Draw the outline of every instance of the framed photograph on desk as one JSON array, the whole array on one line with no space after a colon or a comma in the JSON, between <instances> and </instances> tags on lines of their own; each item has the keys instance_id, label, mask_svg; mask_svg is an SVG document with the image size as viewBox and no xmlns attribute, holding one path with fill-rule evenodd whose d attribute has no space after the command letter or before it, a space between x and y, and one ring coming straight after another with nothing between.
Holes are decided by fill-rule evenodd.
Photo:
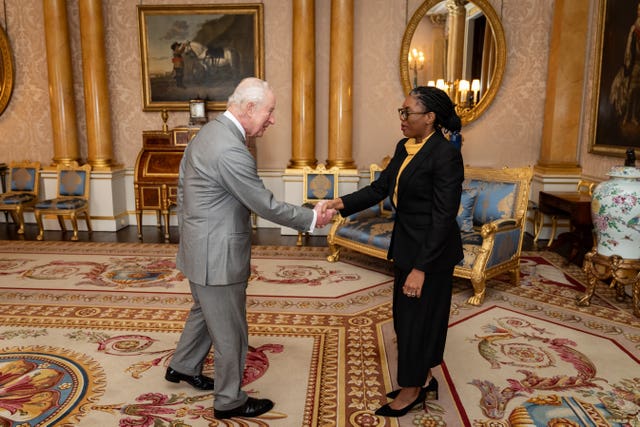
<instances>
[{"instance_id":1,"label":"framed photograph on desk","mask_svg":"<svg viewBox=\"0 0 640 427\"><path fill-rule=\"evenodd\" d=\"M626 149L635 148L637 157L640 153L640 0L597 0L597 17L596 48L594 66L594 93L592 97L592 116L590 134L589 151L593 153L624 157Z\"/></svg>"},{"instance_id":2,"label":"framed photograph on desk","mask_svg":"<svg viewBox=\"0 0 640 427\"><path fill-rule=\"evenodd\" d=\"M239 81L246 77L264 77L263 3L243 3L239 4L199 5L138 5L139 32L142 66L143 111L170 110L190 111L190 99L205 99L207 111L225 109L227 99Z\"/></svg>"},{"instance_id":3,"label":"framed photograph on desk","mask_svg":"<svg viewBox=\"0 0 640 427\"><path fill-rule=\"evenodd\" d=\"M200 127L187 126L189 127L177 127L172 130L173 134L174 141L174 145L179 146L186 146L191 140L197 134L200 129Z\"/></svg>"}]
</instances>

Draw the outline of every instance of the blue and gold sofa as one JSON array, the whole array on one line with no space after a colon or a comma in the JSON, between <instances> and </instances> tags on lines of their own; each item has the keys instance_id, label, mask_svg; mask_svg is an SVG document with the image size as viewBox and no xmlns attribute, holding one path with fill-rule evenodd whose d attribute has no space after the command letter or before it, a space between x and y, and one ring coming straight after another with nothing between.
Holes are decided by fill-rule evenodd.
<instances>
[{"instance_id":1,"label":"blue and gold sofa","mask_svg":"<svg viewBox=\"0 0 640 427\"><path fill-rule=\"evenodd\" d=\"M519 263L526 222L530 183L533 172L531 167L494 169L471 167L465 167L465 178L458 219L463 239L464 259L455 267L454 276L471 280L474 294L466 301L471 305L480 305L484 300L486 289L486 280L507 271L511 272L514 285L519 281ZM389 201L380 204L345 218L339 217L332 226L327 238L331 254L326 258L331 262L338 261L341 248L348 248L372 256L385 259L389 247L394 218ZM371 171L372 180L380 167L372 164Z\"/></svg>"}]
</instances>

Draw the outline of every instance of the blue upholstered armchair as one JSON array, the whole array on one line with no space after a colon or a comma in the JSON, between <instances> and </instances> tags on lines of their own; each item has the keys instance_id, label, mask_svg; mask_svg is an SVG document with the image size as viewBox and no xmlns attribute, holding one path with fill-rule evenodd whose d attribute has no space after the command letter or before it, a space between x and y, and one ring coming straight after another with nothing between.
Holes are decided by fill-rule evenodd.
<instances>
[{"instance_id":1,"label":"blue upholstered armchair","mask_svg":"<svg viewBox=\"0 0 640 427\"><path fill-rule=\"evenodd\" d=\"M465 195L476 194L472 207L466 212L459 212L458 219L459 224L470 223L471 227L461 226L464 254L464 259L454 270L454 276L470 279L475 294L466 301L473 305L480 305L484 300L486 289L486 280L507 271L511 273L513 283L518 284L520 257L526 223L530 184L533 172L531 167L494 169L466 167L461 202L464 202Z\"/></svg>"}]
</instances>

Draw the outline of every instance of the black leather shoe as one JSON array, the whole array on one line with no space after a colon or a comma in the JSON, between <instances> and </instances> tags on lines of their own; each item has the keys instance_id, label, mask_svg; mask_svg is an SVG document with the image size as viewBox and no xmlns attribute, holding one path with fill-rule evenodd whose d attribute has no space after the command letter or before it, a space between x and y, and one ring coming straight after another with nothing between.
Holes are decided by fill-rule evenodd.
<instances>
[{"instance_id":1,"label":"black leather shoe","mask_svg":"<svg viewBox=\"0 0 640 427\"><path fill-rule=\"evenodd\" d=\"M191 385L195 388L201 390L214 390L214 379L203 375L199 375L191 376L183 374L169 367L166 372L165 377L166 380L171 382L178 383L181 381L185 381Z\"/></svg>"},{"instance_id":2,"label":"black leather shoe","mask_svg":"<svg viewBox=\"0 0 640 427\"><path fill-rule=\"evenodd\" d=\"M400 409L395 409L391 408L389 404L385 404L377 410L375 412L376 415L388 417L401 417L405 415L412 409L417 405L424 402L426 394L426 388L421 388L417 398L413 402L406 406Z\"/></svg>"},{"instance_id":3,"label":"black leather shoe","mask_svg":"<svg viewBox=\"0 0 640 427\"><path fill-rule=\"evenodd\" d=\"M256 417L269 411L274 407L274 403L270 400L266 399L257 399L249 397L245 404L233 409L227 410L218 410L214 408L214 417L217 419L226 419L234 417Z\"/></svg>"},{"instance_id":4,"label":"black leather shoe","mask_svg":"<svg viewBox=\"0 0 640 427\"><path fill-rule=\"evenodd\" d=\"M438 400L438 383L434 376L432 377L429 383L426 387L421 388L426 391L426 400ZM396 389L386 394L387 398L395 399L398 395L401 389Z\"/></svg>"}]
</instances>

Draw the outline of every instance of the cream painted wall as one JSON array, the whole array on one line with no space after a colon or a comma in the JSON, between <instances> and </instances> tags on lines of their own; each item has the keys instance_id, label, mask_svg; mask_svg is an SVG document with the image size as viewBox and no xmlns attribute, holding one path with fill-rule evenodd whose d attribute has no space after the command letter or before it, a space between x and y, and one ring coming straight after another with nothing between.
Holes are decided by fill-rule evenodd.
<instances>
[{"instance_id":1,"label":"cream painted wall","mask_svg":"<svg viewBox=\"0 0 640 427\"><path fill-rule=\"evenodd\" d=\"M463 152L465 163L480 166L517 166L536 163L541 139L549 38L553 14L554 0L490 0L503 21L507 42L507 67L502 86L493 104L479 120L465 127ZM400 136L396 110L403 100L398 67L399 50L406 22L421 2L417 0L355 0L353 101L354 105L353 157L361 170L390 152ZM7 30L14 51L16 78L12 99L0 119L0 161L30 159L49 164L53 156L42 4L42 0L4 0L8 16L0 22ZM142 112L140 58L136 5L142 3L131 0L104 0L107 60L109 68L110 106L115 161L132 168L140 147L142 130L160 128L162 123L159 113ZM291 33L292 11L291 0L264 0L266 77L274 88L278 101L276 123L258 143L258 167L264 170L285 168L291 156ZM325 162L327 157L329 68L330 0L316 0L317 115L316 120L316 155L319 162ZM78 123L82 156L86 158L80 44L77 0L68 0L68 11L72 41ZM584 119L579 151L579 158L586 176L602 177L612 164L619 164L621 159L587 153L590 85L585 87ZM186 112L171 112L169 126L185 124L188 118ZM145 0L142 4L187 4L184 0ZM224 0L224 4L243 1ZM590 39L586 48L593 51ZM596 28L593 13L591 27ZM191 0L189 4L205 3Z\"/></svg>"}]
</instances>

